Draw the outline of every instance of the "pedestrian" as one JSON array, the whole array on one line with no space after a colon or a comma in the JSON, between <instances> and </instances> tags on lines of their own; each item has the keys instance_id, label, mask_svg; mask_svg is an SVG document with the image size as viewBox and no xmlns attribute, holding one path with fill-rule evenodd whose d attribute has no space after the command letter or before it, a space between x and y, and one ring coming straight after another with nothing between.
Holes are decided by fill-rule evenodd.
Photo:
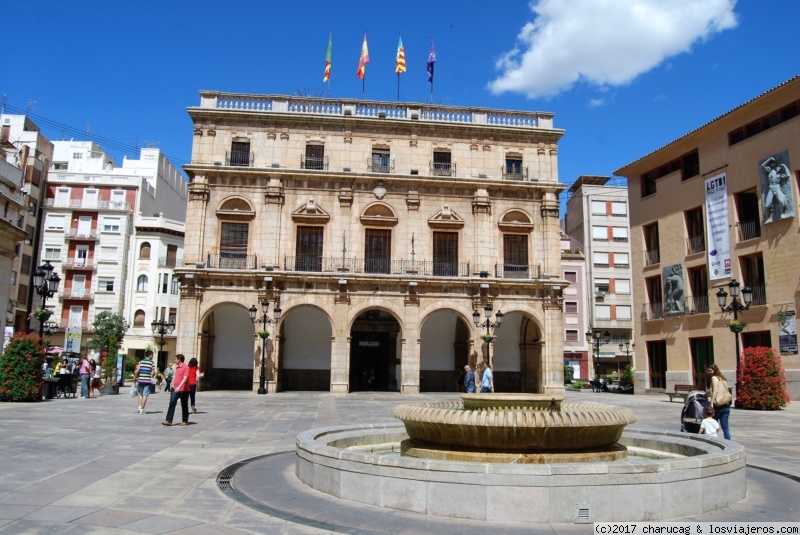
<instances>
[{"instance_id":1,"label":"pedestrian","mask_svg":"<svg viewBox=\"0 0 800 535\"><path fill-rule=\"evenodd\" d=\"M708 365L706 372L710 379L709 397L708 397L715 412L714 418L719 424L722 429L723 433L725 439L730 440L731 438L728 421L729 419L732 396L726 381L726 378L721 372L716 364L713 363Z\"/></svg>"},{"instance_id":2,"label":"pedestrian","mask_svg":"<svg viewBox=\"0 0 800 535\"><path fill-rule=\"evenodd\" d=\"M80 398L83 399L89 398L89 381L92 370L91 365L87 357L83 354L79 371L80 373L81 393Z\"/></svg>"},{"instance_id":3,"label":"pedestrian","mask_svg":"<svg viewBox=\"0 0 800 535\"><path fill-rule=\"evenodd\" d=\"M704 408L704 415L705 417L702 421L698 433L718 437L722 431L720 425L714 418L715 411L711 405Z\"/></svg>"},{"instance_id":4,"label":"pedestrian","mask_svg":"<svg viewBox=\"0 0 800 535\"><path fill-rule=\"evenodd\" d=\"M174 373L173 365L169 364L166 369L164 376L166 385L164 390L169 393L170 391L172 381Z\"/></svg>"},{"instance_id":5,"label":"pedestrian","mask_svg":"<svg viewBox=\"0 0 800 535\"><path fill-rule=\"evenodd\" d=\"M463 384L465 389L467 393L475 393L476 389L475 376L469 365L465 365L464 369L463 380Z\"/></svg>"},{"instance_id":6,"label":"pedestrian","mask_svg":"<svg viewBox=\"0 0 800 535\"><path fill-rule=\"evenodd\" d=\"M134 375L134 380L137 385L138 397L138 414L145 414L145 408L148 397L153 388L153 384L152 380L155 367L155 363L152 358L154 352L148 349L135 368Z\"/></svg>"},{"instance_id":7,"label":"pedestrian","mask_svg":"<svg viewBox=\"0 0 800 535\"><path fill-rule=\"evenodd\" d=\"M192 357L188 363L189 371L190 401L192 413L197 413L195 405L195 399L198 380L205 375L199 370L197 358Z\"/></svg>"},{"instance_id":8,"label":"pedestrian","mask_svg":"<svg viewBox=\"0 0 800 535\"><path fill-rule=\"evenodd\" d=\"M101 378L101 366L94 359L90 359L90 365L92 372L90 387L90 397L94 397L91 395L96 389L98 392L98 397L102 395L101 389L103 385Z\"/></svg>"},{"instance_id":9,"label":"pedestrian","mask_svg":"<svg viewBox=\"0 0 800 535\"><path fill-rule=\"evenodd\" d=\"M162 425L167 426L173 426L172 422L176 406L179 400L181 401L182 419L180 426L187 426L189 418L188 402L189 400L189 370L188 365L184 364L185 358L183 354L177 354L175 357L175 363L174 384L171 388L171 396L166 418Z\"/></svg>"},{"instance_id":10,"label":"pedestrian","mask_svg":"<svg viewBox=\"0 0 800 535\"><path fill-rule=\"evenodd\" d=\"M483 366L483 370L484 368L482 379L481 393L487 393L494 392L493 379L493 375L488 361L484 359Z\"/></svg>"}]
</instances>

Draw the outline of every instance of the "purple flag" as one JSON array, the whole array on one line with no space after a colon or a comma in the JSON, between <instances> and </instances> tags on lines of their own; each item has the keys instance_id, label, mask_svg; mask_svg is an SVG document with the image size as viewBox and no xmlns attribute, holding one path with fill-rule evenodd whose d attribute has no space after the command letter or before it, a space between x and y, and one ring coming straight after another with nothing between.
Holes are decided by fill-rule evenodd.
<instances>
[{"instance_id":1,"label":"purple flag","mask_svg":"<svg viewBox=\"0 0 800 535\"><path fill-rule=\"evenodd\" d=\"M434 65L436 61L436 53L435 53L433 40L431 40L431 45L427 63L428 81L431 82L433 81L434 71Z\"/></svg>"}]
</instances>

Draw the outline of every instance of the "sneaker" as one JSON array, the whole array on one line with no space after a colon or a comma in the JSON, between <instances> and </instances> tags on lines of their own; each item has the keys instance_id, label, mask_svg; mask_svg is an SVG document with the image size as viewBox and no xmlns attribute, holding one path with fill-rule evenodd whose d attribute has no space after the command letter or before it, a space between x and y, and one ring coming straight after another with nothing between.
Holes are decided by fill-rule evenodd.
<instances>
[{"instance_id":1,"label":"sneaker","mask_svg":"<svg viewBox=\"0 0 800 535\"><path fill-rule=\"evenodd\" d=\"M85 399L85 396L80 396L80 399Z\"/></svg>"},{"instance_id":2,"label":"sneaker","mask_svg":"<svg viewBox=\"0 0 800 535\"><path fill-rule=\"evenodd\" d=\"M166 421L161 423L163 424L161 425L167 426L171 426L173 425L172 422Z\"/></svg>"},{"instance_id":3,"label":"sneaker","mask_svg":"<svg viewBox=\"0 0 800 535\"><path fill-rule=\"evenodd\" d=\"M144 410L143 409L139 409L138 412L139 416L140 415L144 414Z\"/></svg>"}]
</instances>

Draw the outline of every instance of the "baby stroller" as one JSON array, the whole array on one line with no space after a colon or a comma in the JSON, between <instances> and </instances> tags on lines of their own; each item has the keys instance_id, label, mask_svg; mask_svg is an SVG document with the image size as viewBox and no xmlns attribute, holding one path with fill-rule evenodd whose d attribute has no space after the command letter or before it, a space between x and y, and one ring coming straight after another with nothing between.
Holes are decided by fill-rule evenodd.
<instances>
[{"instance_id":1,"label":"baby stroller","mask_svg":"<svg viewBox=\"0 0 800 535\"><path fill-rule=\"evenodd\" d=\"M704 409L710 405L705 392L696 390L690 392L687 396L681 412L681 431L695 434L699 432L701 422L704 418Z\"/></svg>"}]
</instances>

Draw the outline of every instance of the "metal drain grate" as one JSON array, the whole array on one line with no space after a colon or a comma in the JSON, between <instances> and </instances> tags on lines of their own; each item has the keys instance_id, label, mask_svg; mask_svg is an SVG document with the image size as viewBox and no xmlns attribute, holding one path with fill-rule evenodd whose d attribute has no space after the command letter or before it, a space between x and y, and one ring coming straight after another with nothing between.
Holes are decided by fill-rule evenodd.
<instances>
[{"instance_id":1,"label":"metal drain grate","mask_svg":"<svg viewBox=\"0 0 800 535\"><path fill-rule=\"evenodd\" d=\"M593 523L593 509L592 504L588 503L576 503L574 506L574 523L579 524L584 524Z\"/></svg>"}]
</instances>

